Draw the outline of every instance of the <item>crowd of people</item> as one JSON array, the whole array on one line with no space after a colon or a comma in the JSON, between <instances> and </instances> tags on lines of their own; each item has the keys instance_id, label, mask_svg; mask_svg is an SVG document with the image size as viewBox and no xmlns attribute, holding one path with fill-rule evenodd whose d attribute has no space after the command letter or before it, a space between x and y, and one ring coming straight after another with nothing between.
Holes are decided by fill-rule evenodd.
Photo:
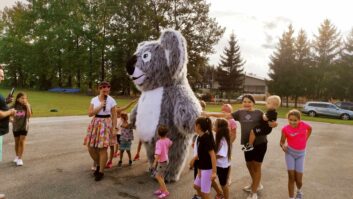
<instances>
[{"instance_id":1,"label":"crowd of people","mask_svg":"<svg viewBox=\"0 0 353 199\"><path fill-rule=\"evenodd\" d=\"M205 112L206 102L200 101L203 110L202 115L195 121L195 134L192 139L193 156L188 167L194 170L194 180L193 187L196 192L192 199L211 199L211 189L215 189L217 199L225 199L232 198L230 195L232 146L236 138L237 125L236 121L240 122L241 130L240 142L243 146L245 161L252 182L242 189L250 193L247 199L258 199L257 192L263 189L261 182L261 168L267 149L267 135L271 133L273 128L278 127L276 110L281 104L279 96L271 96L267 98L266 114L255 108L255 101L252 95L244 95L242 101L242 108L233 112L231 104L224 104L220 113L211 113ZM117 165L121 167L123 163L124 152L128 155L128 166L132 165L131 145L134 138L133 126L129 122L128 114L124 112L138 100L134 100L124 107L118 107L114 98L110 96L110 83L104 81L99 84L99 95L93 98L90 103L88 114L92 119L88 126L84 142L93 161L92 171L96 181L104 179L104 170L112 168L114 157L120 157ZM287 113L288 124L282 128L280 147L284 152L288 175L288 194L290 199L303 199L302 183L306 145L311 134L312 128L308 123L301 121L301 113L296 110L292 110ZM32 110L25 93L19 92L13 101L12 95L5 98L0 95L0 162L2 157L2 136L8 133L11 121L15 143L15 157L14 162L18 167L23 165L23 154L25 142L29 127L29 119L32 115ZM156 143L155 152L155 159L150 170L152 175L159 184L159 188L153 193L158 198L167 198L170 193L164 180L165 173L168 163L169 149L173 143L168 137L168 126L160 125L157 130L159 137ZM142 142L139 142L138 150L133 160L138 160ZM0 67L0 83L4 78L4 71ZM0 199L6 196L0 193Z\"/></svg>"}]
</instances>

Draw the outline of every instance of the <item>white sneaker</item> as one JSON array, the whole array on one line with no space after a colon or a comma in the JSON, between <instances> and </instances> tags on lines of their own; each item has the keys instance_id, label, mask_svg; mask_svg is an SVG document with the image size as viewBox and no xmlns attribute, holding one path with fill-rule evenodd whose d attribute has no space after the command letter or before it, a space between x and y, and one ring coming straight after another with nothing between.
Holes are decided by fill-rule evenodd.
<instances>
[{"instance_id":1,"label":"white sneaker","mask_svg":"<svg viewBox=\"0 0 353 199\"><path fill-rule=\"evenodd\" d=\"M5 199L5 194L1 194L0 192L0 199Z\"/></svg>"},{"instance_id":2,"label":"white sneaker","mask_svg":"<svg viewBox=\"0 0 353 199\"><path fill-rule=\"evenodd\" d=\"M17 163L18 159L19 159L17 155L13 161L15 163Z\"/></svg>"},{"instance_id":3,"label":"white sneaker","mask_svg":"<svg viewBox=\"0 0 353 199\"><path fill-rule=\"evenodd\" d=\"M16 162L17 166L23 166L23 162L22 159L18 159L17 164Z\"/></svg>"},{"instance_id":4,"label":"white sneaker","mask_svg":"<svg viewBox=\"0 0 353 199\"><path fill-rule=\"evenodd\" d=\"M248 197L246 198L249 199L258 199L257 193L250 193Z\"/></svg>"},{"instance_id":5,"label":"white sneaker","mask_svg":"<svg viewBox=\"0 0 353 199\"><path fill-rule=\"evenodd\" d=\"M251 188L252 185L250 184L246 186L242 189L247 192L251 192L252 191ZM258 187L257 191L259 191L263 190L264 186L260 183Z\"/></svg>"}]
</instances>

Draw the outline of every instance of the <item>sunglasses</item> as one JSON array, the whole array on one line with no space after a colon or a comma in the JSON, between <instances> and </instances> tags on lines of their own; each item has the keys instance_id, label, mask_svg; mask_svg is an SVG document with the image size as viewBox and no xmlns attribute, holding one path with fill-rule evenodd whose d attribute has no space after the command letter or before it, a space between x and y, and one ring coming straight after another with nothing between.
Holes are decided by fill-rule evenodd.
<instances>
[{"instance_id":1,"label":"sunglasses","mask_svg":"<svg viewBox=\"0 0 353 199\"><path fill-rule=\"evenodd\" d=\"M100 86L99 88L101 89L110 88L112 87L110 86Z\"/></svg>"}]
</instances>

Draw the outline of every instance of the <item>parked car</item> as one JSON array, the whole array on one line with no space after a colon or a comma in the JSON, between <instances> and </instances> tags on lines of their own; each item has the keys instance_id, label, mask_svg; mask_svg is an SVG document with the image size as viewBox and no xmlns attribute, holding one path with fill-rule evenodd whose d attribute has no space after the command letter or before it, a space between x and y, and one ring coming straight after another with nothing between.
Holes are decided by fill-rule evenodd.
<instances>
[{"instance_id":1,"label":"parked car","mask_svg":"<svg viewBox=\"0 0 353 199\"><path fill-rule=\"evenodd\" d=\"M343 109L349 110L353 111L353 102L336 102L335 105Z\"/></svg>"},{"instance_id":2,"label":"parked car","mask_svg":"<svg viewBox=\"0 0 353 199\"><path fill-rule=\"evenodd\" d=\"M319 116L324 116L340 118L344 120L346 120L353 119L353 111L343 109L331 103L325 102L307 102L304 106L302 110L303 113L307 114L312 117Z\"/></svg>"}]
</instances>

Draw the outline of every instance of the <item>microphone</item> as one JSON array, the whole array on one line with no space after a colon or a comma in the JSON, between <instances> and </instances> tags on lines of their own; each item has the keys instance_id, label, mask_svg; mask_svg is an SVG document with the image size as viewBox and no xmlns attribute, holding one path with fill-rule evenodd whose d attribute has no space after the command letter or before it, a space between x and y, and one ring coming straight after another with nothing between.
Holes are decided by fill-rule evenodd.
<instances>
[{"instance_id":1,"label":"microphone","mask_svg":"<svg viewBox=\"0 0 353 199\"><path fill-rule=\"evenodd\" d=\"M105 95L104 96L104 101L106 102L107 101L107 97L109 96ZM103 111L105 111L106 107L106 105L103 106Z\"/></svg>"}]
</instances>

